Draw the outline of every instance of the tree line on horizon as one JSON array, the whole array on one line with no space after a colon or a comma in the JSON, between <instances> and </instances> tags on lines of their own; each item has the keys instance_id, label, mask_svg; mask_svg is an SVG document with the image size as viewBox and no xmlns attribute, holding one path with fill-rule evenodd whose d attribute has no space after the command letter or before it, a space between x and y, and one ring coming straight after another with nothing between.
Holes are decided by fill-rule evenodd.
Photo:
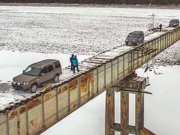
<instances>
[{"instance_id":1,"label":"tree line on horizon","mask_svg":"<svg viewBox=\"0 0 180 135\"><path fill-rule=\"evenodd\" d=\"M28 3L32 3L30 2L37 3L65 3L69 4L73 3L84 4L88 3L95 4L156 4L169 5L173 5L173 4L175 5L180 4L180 0L0 0L0 2L11 2Z\"/></svg>"}]
</instances>

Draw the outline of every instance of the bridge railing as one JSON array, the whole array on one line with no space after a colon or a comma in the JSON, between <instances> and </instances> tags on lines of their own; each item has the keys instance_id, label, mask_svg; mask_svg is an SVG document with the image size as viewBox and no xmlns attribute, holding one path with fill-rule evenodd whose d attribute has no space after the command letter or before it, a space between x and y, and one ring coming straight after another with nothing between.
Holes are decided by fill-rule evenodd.
<instances>
[{"instance_id":1,"label":"bridge railing","mask_svg":"<svg viewBox=\"0 0 180 135\"><path fill-rule=\"evenodd\" d=\"M97 62L99 59L104 60L98 57L93 59L94 63L96 59L96 63L94 67L73 78L62 83L45 89L39 93L33 95L28 99L15 103L0 112L0 135L34 135L38 134L66 116L94 97L98 95L104 91L107 87L118 80L122 79L130 74L145 63L180 39L180 27L175 29L167 32L137 47L126 51L122 53L120 51L117 55L111 56L113 58L107 59L103 62ZM115 51L118 52L119 48Z\"/></svg>"}]
</instances>

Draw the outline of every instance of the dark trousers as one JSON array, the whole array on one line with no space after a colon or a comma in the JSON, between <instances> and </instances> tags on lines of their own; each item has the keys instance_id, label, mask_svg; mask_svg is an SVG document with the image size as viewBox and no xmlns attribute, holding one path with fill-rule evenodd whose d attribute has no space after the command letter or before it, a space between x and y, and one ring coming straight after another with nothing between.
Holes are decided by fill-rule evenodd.
<instances>
[{"instance_id":1,"label":"dark trousers","mask_svg":"<svg viewBox=\"0 0 180 135\"><path fill-rule=\"evenodd\" d=\"M71 63L71 70L73 70L73 65Z\"/></svg>"},{"instance_id":2,"label":"dark trousers","mask_svg":"<svg viewBox=\"0 0 180 135\"><path fill-rule=\"evenodd\" d=\"M73 65L72 68L74 74L76 71L76 69L78 73L79 71L79 66L77 65Z\"/></svg>"}]
</instances>

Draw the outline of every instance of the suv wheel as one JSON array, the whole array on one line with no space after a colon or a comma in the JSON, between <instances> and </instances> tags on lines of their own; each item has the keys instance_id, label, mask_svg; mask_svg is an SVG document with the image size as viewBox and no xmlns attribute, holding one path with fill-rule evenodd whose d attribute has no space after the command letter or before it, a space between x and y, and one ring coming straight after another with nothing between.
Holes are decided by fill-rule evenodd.
<instances>
[{"instance_id":1,"label":"suv wheel","mask_svg":"<svg viewBox=\"0 0 180 135\"><path fill-rule=\"evenodd\" d=\"M33 84L31 87L31 92L34 93L36 92L38 87L37 88L37 84Z\"/></svg>"},{"instance_id":2,"label":"suv wheel","mask_svg":"<svg viewBox=\"0 0 180 135\"><path fill-rule=\"evenodd\" d=\"M53 79L55 83L59 82L59 75L58 74L53 78L55 79Z\"/></svg>"}]
</instances>

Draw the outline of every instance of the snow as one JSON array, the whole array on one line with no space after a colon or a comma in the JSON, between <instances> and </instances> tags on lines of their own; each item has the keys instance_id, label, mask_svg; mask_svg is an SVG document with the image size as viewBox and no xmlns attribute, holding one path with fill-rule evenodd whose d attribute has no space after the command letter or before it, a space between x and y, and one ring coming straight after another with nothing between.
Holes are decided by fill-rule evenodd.
<instances>
[{"instance_id":1,"label":"snow","mask_svg":"<svg viewBox=\"0 0 180 135\"><path fill-rule=\"evenodd\" d=\"M96 98L90 101L85 105L67 117L57 124L55 125L46 132L42 133L42 135L56 135L60 134L65 135L104 135L105 131L104 129L105 123L105 112L104 114L105 106L105 93L103 93Z\"/></svg>"},{"instance_id":2,"label":"snow","mask_svg":"<svg viewBox=\"0 0 180 135\"><path fill-rule=\"evenodd\" d=\"M117 7L109 6L94 6L96 5L90 6L75 6L71 5L73 6L53 6L55 7L49 6L1 6L1 9L5 12L13 12L36 13L51 13L70 14L86 15L95 16L117 16L134 17L134 16L138 17L142 17L152 15L152 13L158 16L159 17L164 18L162 17L169 18L176 17L180 16L179 9L177 8L178 9L158 8L160 7L154 8L149 7L139 8L126 8L115 6ZM145 11L147 12L144 12Z\"/></svg>"},{"instance_id":3,"label":"snow","mask_svg":"<svg viewBox=\"0 0 180 135\"><path fill-rule=\"evenodd\" d=\"M172 18L180 17L180 9L175 9L171 10L167 9L133 8L102 7L62 7L49 7L15 6L0 6L0 38L1 36L0 45L0 50L11 50L25 52L58 53L69 53L76 52L74 53L93 55L111 48L122 45L128 33L137 30L147 30L149 26L152 22L152 14L155 13L155 24L157 25L161 22L164 26L168 24L168 21ZM168 12L170 14L165 14Z\"/></svg>"},{"instance_id":4,"label":"snow","mask_svg":"<svg viewBox=\"0 0 180 135\"><path fill-rule=\"evenodd\" d=\"M87 7L80 6L62 7L64 6L57 7L39 6L41 7L25 6L0 6L0 51L0 69L1 91L0 96L2 100L0 104L0 109L8 102L14 102L26 98L32 94L25 92L14 91L9 84L13 76L19 74L28 65L43 59L50 58L60 59L63 67L69 64L69 56L72 52L78 54L78 58L82 60L90 56L95 55L100 52L122 45L128 33L135 30L141 30L146 31L152 22L152 14L155 14L155 25L161 23L165 26L171 18L180 18L180 9L175 9L139 8L100 7ZM179 85L177 82L179 78L178 74L180 70L179 67L161 67L155 72L150 72L151 86L146 89L154 93L145 97L145 125L159 135L175 135L180 134L178 117L180 113L177 103L179 103L179 93L178 89ZM103 94L89 102L80 109L79 109L45 132L41 135L60 135L79 135L83 134L90 135L104 135L105 92ZM179 54L179 45L175 45L175 47L171 47L167 52L163 53L156 57L155 62L161 65L164 63L172 63L177 64L177 57ZM123 53L124 49L120 52L115 49L113 53L108 52L97 57L110 58L120 53ZM132 114L134 110L131 100L130 117L130 123L133 123L134 117ZM83 66L86 66L90 68L97 64L91 63L83 62ZM155 37L163 33L158 33L145 38L147 39ZM116 119L118 116L119 109L117 107L116 114ZM64 73L69 76L71 76L68 71ZM134 99L134 98L133 94L130 96ZM118 100L118 96L116 96L116 101Z\"/></svg>"},{"instance_id":5,"label":"snow","mask_svg":"<svg viewBox=\"0 0 180 135\"><path fill-rule=\"evenodd\" d=\"M154 32L156 33L149 34L149 35L145 37L145 41L148 41L153 39L159 36L164 34L166 32Z\"/></svg>"},{"instance_id":6,"label":"snow","mask_svg":"<svg viewBox=\"0 0 180 135\"><path fill-rule=\"evenodd\" d=\"M30 52L21 52L15 51L17 52L8 51L2 50L4 51L0 51L0 75L1 73L0 80L0 110L1 110L6 107L11 103L17 102L24 99L29 97L33 95L32 93L20 91L17 91L12 88L11 83L13 77L19 74L29 65L38 61L40 61L46 59L56 59L61 61L63 69L69 65L69 58L71 54L61 54L63 53L53 54L36 53ZM79 60L80 61L81 61L89 57L91 57L87 55L79 55L77 56ZM68 75L65 77L73 77L73 75L70 71L69 69L65 70L68 71L68 74L65 74L67 72L63 71L64 75L62 76L61 77L61 78L65 75Z\"/></svg>"},{"instance_id":7,"label":"snow","mask_svg":"<svg viewBox=\"0 0 180 135\"><path fill-rule=\"evenodd\" d=\"M60 61L62 65L63 68L67 67L70 63L69 62L69 58L71 54L64 54L60 53L54 54L36 53L30 52L24 52L14 51L16 52L2 50L1 52L0 50L0 72L1 76L0 77L1 83L4 82L9 82L13 79L11 78L19 74L29 65L38 61L40 61L46 59L56 59ZM91 56L87 55L78 55L79 62Z\"/></svg>"},{"instance_id":8,"label":"snow","mask_svg":"<svg viewBox=\"0 0 180 135\"><path fill-rule=\"evenodd\" d=\"M159 67L155 67L156 73L155 71L156 74L153 73L155 72L149 72L150 82L151 86L147 87L147 91L150 91L154 94L150 95L146 95L145 98L145 126L149 128L157 134L160 135L176 135L180 134L180 130L179 127L180 123L179 119L180 109L178 106L179 101L180 103L180 99L179 97L180 93L179 89L180 85L177 80L180 80L180 75L179 77L180 71L180 67L178 66L167 66L165 67L161 66L157 66ZM139 70L140 74L142 74L142 70ZM158 72L159 74L160 75L156 75Z\"/></svg>"},{"instance_id":9,"label":"snow","mask_svg":"<svg viewBox=\"0 0 180 135\"><path fill-rule=\"evenodd\" d=\"M180 77L178 73L180 73L180 66L169 66L165 67L155 67L156 72L160 72L162 75L153 74L155 73L149 70L148 75L150 78L150 83L151 85L145 90L154 93L151 95L145 95L145 127L146 127L155 133L159 135L176 135L180 134L180 130L179 128L180 122L178 118L180 112L180 108L177 106L180 101L179 97L180 93L179 89L180 85L176 80L180 80ZM105 127L105 92L99 96L88 103L58 123L40 135L58 135L59 133L62 135L84 135L82 134L91 135L104 135ZM130 95L131 100L130 103L130 123L134 124L133 123L134 117L132 112L134 112L133 103L134 105L134 96ZM136 72L142 76L148 76L144 73L143 75L144 69L140 69ZM120 108L116 108L116 117L118 120L119 116L118 113ZM120 98L116 94L116 102L117 106Z\"/></svg>"},{"instance_id":10,"label":"snow","mask_svg":"<svg viewBox=\"0 0 180 135\"><path fill-rule=\"evenodd\" d=\"M165 65L163 66L170 65L179 65L180 63L180 41L177 42L172 46L167 49L162 53L155 58L154 63L157 65Z\"/></svg>"}]
</instances>

